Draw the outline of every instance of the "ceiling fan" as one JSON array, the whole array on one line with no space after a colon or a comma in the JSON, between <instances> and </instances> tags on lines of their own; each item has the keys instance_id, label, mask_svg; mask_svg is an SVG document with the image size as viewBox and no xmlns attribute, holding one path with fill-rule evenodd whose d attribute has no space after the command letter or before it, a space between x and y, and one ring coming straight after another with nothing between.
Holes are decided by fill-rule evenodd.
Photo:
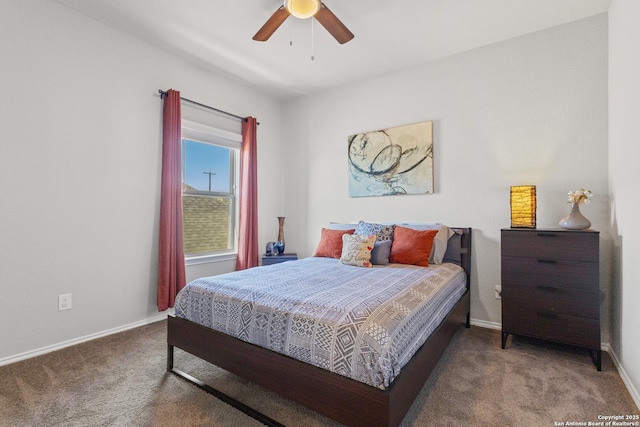
<instances>
[{"instance_id":1,"label":"ceiling fan","mask_svg":"<svg viewBox=\"0 0 640 427\"><path fill-rule=\"evenodd\" d=\"M260 41L267 41L271 36L290 15L302 19L313 17L342 45L355 37L351 32L326 6L321 0L284 0L284 4L280 6L253 37L253 40Z\"/></svg>"}]
</instances>

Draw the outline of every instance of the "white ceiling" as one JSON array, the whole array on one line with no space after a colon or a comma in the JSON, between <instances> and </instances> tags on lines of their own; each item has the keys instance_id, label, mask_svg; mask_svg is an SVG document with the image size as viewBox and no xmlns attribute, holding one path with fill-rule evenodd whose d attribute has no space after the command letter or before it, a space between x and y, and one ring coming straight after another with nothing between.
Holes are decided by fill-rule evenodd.
<instances>
[{"instance_id":1,"label":"white ceiling","mask_svg":"<svg viewBox=\"0 0 640 427\"><path fill-rule=\"evenodd\" d=\"M281 0L53 0L113 27L167 50L216 73L239 81L262 92L280 99L286 99L409 67L442 57L532 32L606 12L612 0L324 0L326 4L355 35L353 40L343 45L338 44L319 23L290 17L266 43L251 40L254 34L281 4Z\"/></svg>"}]
</instances>

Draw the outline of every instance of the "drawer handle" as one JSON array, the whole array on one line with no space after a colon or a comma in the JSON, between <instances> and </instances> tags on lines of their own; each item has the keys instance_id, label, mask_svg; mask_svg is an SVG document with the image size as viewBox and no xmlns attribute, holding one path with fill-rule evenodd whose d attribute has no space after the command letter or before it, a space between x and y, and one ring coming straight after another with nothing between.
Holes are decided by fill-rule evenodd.
<instances>
[{"instance_id":1,"label":"drawer handle","mask_svg":"<svg viewBox=\"0 0 640 427\"><path fill-rule=\"evenodd\" d=\"M555 233L549 233L539 232L537 235L540 237L555 237L558 235Z\"/></svg>"},{"instance_id":2,"label":"drawer handle","mask_svg":"<svg viewBox=\"0 0 640 427\"><path fill-rule=\"evenodd\" d=\"M551 319L555 319L558 317L557 315L553 313L540 312L537 314L541 317Z\"/></svg>"},{"instance_id":3,"label":"drawer handle","mask_svg":"<svg viewBox=\"0 0 640 427\"><path fill-rule=\"evenodd\" d=\"M559 289L555 287L549 286L539 285L538 288L539 289L546 292L550 292L554 293L559 291Z\"/></svg>"},{"instance_id":4,"label":"drawer handle","mask_svg":"<svg viewBox=\"0 0 640 427\"><path fill-rule=\"evenodd\" d=\"M557 264L557 261L555 260L542 259L538 259L537 262L541 263L550 264Z\"/></svg>"}]
</instances>

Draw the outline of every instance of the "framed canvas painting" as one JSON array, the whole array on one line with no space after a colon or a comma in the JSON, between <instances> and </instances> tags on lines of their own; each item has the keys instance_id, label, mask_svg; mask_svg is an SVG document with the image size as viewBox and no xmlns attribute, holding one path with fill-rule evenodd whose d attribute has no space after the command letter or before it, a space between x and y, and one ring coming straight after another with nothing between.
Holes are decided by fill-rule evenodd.
<instances>
[{"instance_id":1,"label":"framed canvas painting","mask_svg":"<svg viewBox=\"0 0 640 427\"><path fill-rule=\"evenodd\" d=\"M407 194L422 194L433 193L433 125L431 120L423 122L351 135L348 139L349 185L349 196L354 197L381 196Z\"/></svg>"}]
</instances>

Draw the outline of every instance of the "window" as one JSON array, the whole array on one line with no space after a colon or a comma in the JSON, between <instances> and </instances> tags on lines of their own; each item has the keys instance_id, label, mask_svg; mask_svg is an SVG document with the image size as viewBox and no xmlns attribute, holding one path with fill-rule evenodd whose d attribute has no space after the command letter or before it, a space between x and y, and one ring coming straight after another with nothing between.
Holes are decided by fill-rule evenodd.
<instances>
[{"instance_id":1,"label":"window","mask_svg":"<svg viewBox=\"0 0 640 427\"><path fill-rule=\"evenodd\" d=\"M186 259L197 260L205 260L214 256L235 253L237 249L237 219L239 159L239 150L242 136L201 124L182 120L182 179L184 247Z\"/></svg>"}]
</instances>

